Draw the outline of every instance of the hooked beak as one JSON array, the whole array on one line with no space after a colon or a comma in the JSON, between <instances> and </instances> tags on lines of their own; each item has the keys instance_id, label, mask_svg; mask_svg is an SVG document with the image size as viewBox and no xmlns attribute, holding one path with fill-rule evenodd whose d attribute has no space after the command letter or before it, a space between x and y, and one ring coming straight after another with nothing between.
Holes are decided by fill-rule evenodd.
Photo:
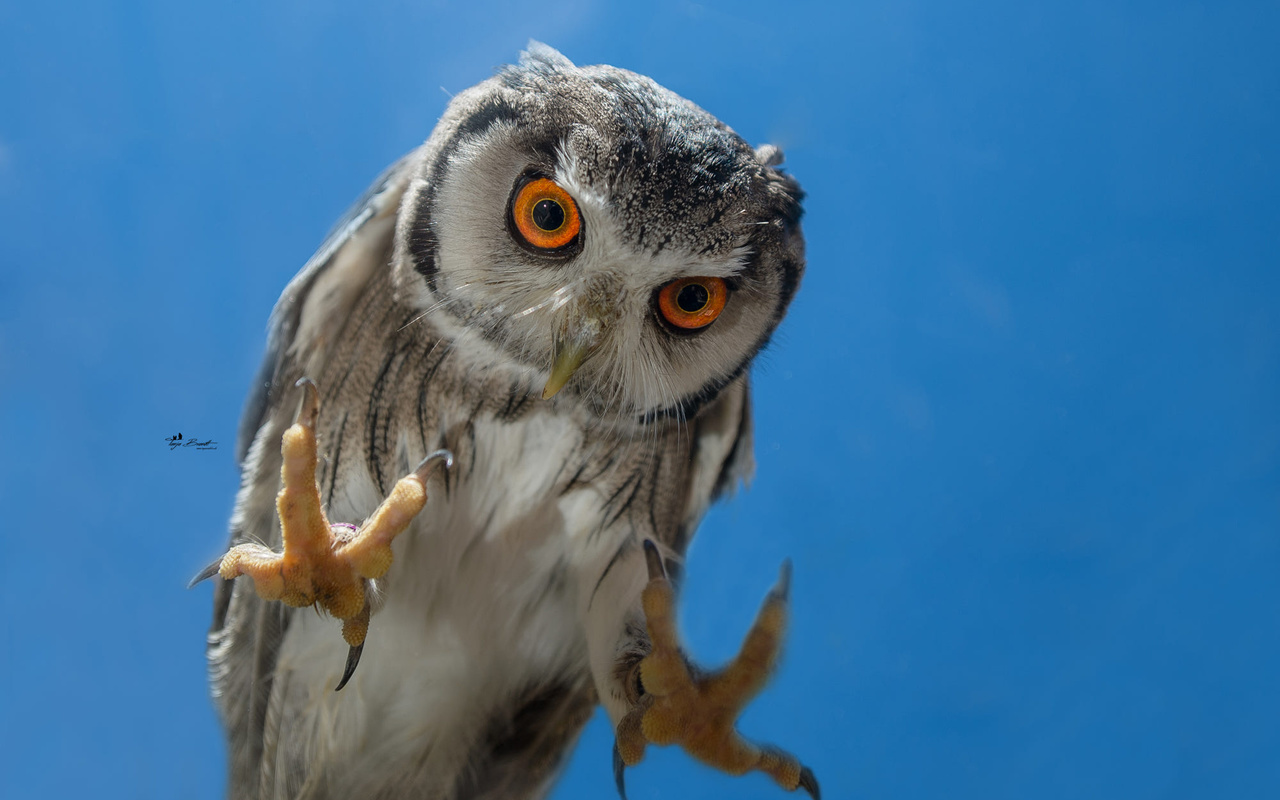
<instances>
[{"instance_id":1,"label":"hooked beak","mask_svg":"<svg viewBox=\"0 0 1280 800\"><path fill-rule=\"evenodd\" d=\"M588 311L568 326L568 330L562 335L556 337L553 347L553 362L550 376L542 392L542 399L550 399L562 389L586 360L594 353L600 342L603 326L602 314L593 313Z\"/></svg>"}]
</instances>

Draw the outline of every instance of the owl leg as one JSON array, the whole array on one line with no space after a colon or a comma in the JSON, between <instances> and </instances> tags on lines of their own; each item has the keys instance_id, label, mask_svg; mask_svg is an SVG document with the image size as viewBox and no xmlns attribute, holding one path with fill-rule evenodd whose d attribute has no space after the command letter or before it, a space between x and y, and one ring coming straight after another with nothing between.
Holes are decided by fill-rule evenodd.
<instances>
[{"instance_id":1,"label":"owl leg","mask_svg":"<svg viewBox=\"0 0 1280 800\"><path fill-rule=\"evenodd\" d=\"M306 377L297 383L305 389L304 402L295 422L282 436L282 486L276 501L282 528L283 552L277 553L255 542L237 545L193 580L192 585L217 573L228 581L245 574L253 580L256 593L265 600L278 600L295 607L318 605L343 623L343 637L351 647L344 675L336 688L341 689L354 672L367 634L371 613L367 582L384 576L392 562L391 542L426 504L426 479L438 465L451 466L452 454L442 450L429 455L414 472L401 479L371 517L360 526L330 523L324 514L316 478L317 458L316 423L319 413L319 396L315 384Z\"/></svg>"},{"instance_id":2,"label":"owl leg","mask_svg":"<svg viewBox=\"0 0 1280 800\"><path fill-rule=\"evenodd\" d=\"M735 660L719 672L703 676L693 674L680 650L675 625L674 592L656 547L646 540L645 553L650 579L641 596L652 648L639 665L643 695L639 704L621 719L616 730L614 764L619 790L625 798L622 769L640 762L647 742L658 745L678 744L699 761L736 776L754 769L763 771L789 792L802 787L816 800L821 796L814 772L800 763L795 757L776 748L751 744L734 729L735 721L750 700L764 687L777 661L785 626L791 564L784 563L778 585L769 593Z\"/></svg>"}]
</instances>

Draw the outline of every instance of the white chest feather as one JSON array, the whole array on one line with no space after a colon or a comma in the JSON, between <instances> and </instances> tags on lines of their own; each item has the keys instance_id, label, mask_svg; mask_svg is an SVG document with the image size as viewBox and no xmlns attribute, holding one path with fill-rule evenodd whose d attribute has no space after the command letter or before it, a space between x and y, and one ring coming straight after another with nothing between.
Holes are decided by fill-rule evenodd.
<instances>
[{"instance_id":1,"label":"white chest feather","mask_svg":"<svg viewBox=\"0 0 1280 800\"><path fill-rule=\"evenodd\" d=\"M462 763L494 712L539 682L588 671L588 657L579 611L582 595L577 566L618 548L617 534L600 534L603 500L595 489L579 487L562 494L565 479L580 463L580 427L551 413L534 413L513 424L476 420L473 456L455 466L447 494L441 481L433 482L425 511L394 543L395 562L381 585L383 592L356 675L341 692L334 692L347 652L336 621L305 611L295 614L279 653L276 691L306 711L281 723L305 725L311 763L330 764L336 773L357 758L365 769L416 762L422 774L451 774ZM331 499L330 518L336 521L358 521L382 499L372 479L362 468L343 473Z\"/></svg>"}]
</instances>

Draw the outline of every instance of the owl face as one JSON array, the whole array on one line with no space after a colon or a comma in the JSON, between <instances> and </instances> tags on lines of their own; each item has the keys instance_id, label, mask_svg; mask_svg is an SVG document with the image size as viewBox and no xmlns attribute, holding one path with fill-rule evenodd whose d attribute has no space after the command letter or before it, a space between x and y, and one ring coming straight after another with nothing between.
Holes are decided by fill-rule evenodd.
<instances>
[{"instance_id":1,"label":"owl face","mask_svg":"<svg viewBox=\"0 0 1280 800\"><path fill-rule=\"evenodd\" d=\"M580 406L594 417L644 424L667 418L687 418L745 370L779 324L803 270L803 242L799 225L801 191L794 180L773 168L780 161L774 148L754 149L708 113L639 75L610 67L577 68L545 46L525 54L522 62L455 98L426 146L428 155L405 196L397 231L397 289L447 334L476 370L510 370L534 392Z\"/></svg>"}]
</instances>

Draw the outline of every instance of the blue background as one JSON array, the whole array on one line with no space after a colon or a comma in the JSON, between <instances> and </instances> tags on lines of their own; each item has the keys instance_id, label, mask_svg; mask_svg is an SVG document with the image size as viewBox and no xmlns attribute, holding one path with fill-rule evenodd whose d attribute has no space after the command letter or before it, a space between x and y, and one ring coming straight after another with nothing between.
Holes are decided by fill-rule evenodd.
<instances>
[{"instance_id":1,"label":"blue background","mask_svg":"<svg viewBox=\"0 0 1280 800\"><path fill-rule=\"evenodd\" d=\"M203 654L211 587L185 591L186 579L220 552L238 480L231 443L273 301L338 216L384 166L425 138L448 100L538 37L579 63L613 63L648 75L721 117L752 142L778 142L807 192L808 275L787 322L756 370L758 476L752 488L711 513L693 545L682 619L692 653L711 664L731 655L784 556L795 559L794 622L782 671L741 721L745 732L796 751L817 770L829 798L1196 798L1280 796L1280 108L1280 11L1275 3L1027 2L680 3L386 3L375 8L326 2L0 3L0 500L6 520L0 564L0 774L10 797L215 798L223 792L224 743L207 693ZM632 797L785 797L761 775L734 779L702 769L679 752L654 750L629 779ZM611 797L610 730L597 714L555 796ZM216 452L168 451L164 438L178 432L220 442Z\"/></svg>"}]
</instances>

